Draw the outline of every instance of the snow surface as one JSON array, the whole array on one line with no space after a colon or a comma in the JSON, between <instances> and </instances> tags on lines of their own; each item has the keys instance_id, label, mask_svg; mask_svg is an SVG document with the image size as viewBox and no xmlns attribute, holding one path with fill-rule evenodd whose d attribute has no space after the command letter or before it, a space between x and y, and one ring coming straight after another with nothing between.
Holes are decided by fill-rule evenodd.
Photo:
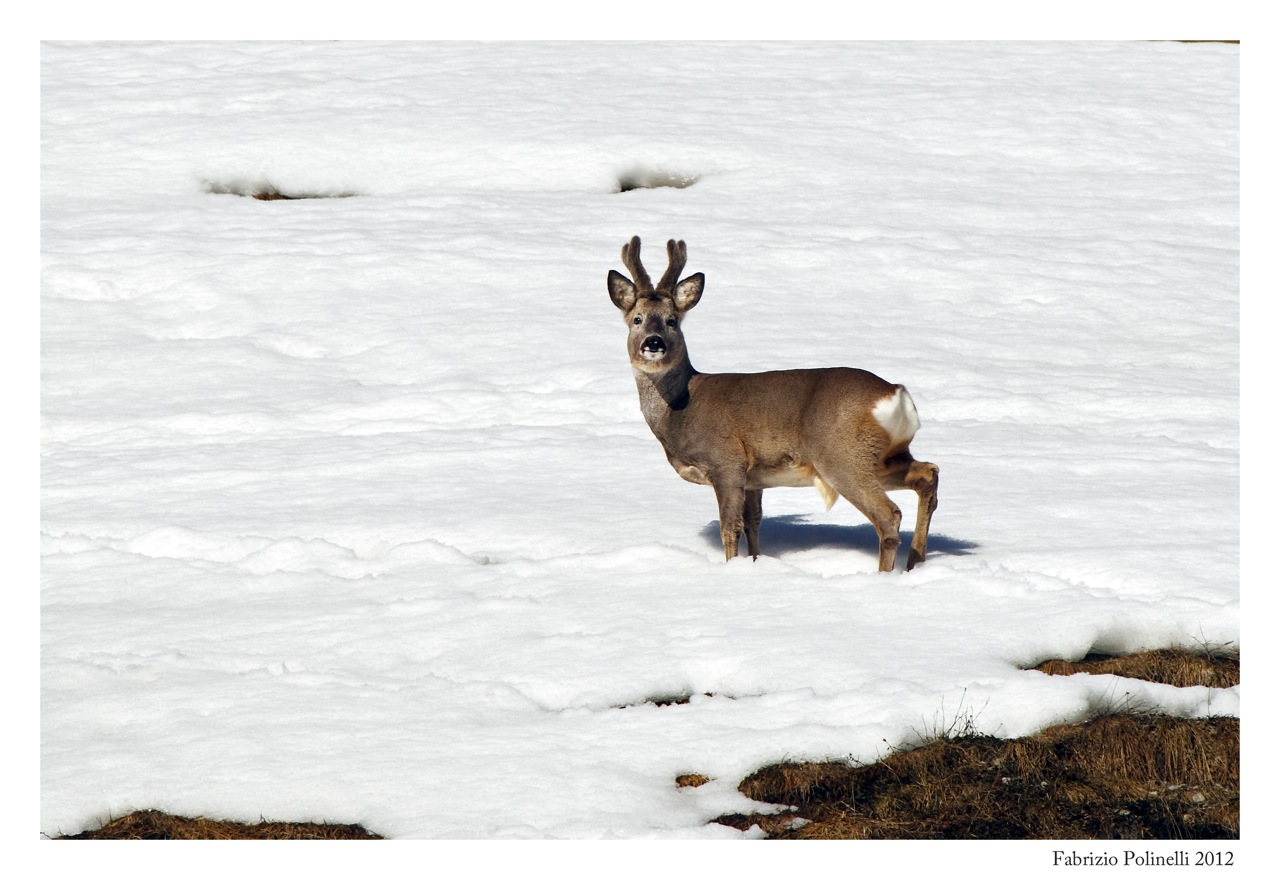
<instances>
[{"instance_id":1,"label":"snow surface","mask_svg":"<svg viewBox=\"0 0 1280 880\"><path fill-rule=\"evenodd\" d=\"M231 818L360 822L385 836L417 838L743 837L709 818L761 808L735 791L743 775L779 759L870 759L956 724L1011 738L1108 708L1145 707L1185 716L1238 715L1238 690L1178 689L1104 676L1047 677L1025 667L1088 652L1239 643L1238 46L1161 43L314 43L46 43L42 49L42 833L72 833L140 807ZM706 372L849 364L909 386L923 421L912 451L942 468L928 561L910 573L877 574L873 529L844 502L827 513L813 490L767 491L760 560L723 563L711 491L679 480L641 417L606 274L633 233L655 272L667 237L683 238L708 290L685 327L694 363ZM262 202L224 191L265 186L348 198ZM623 175L698 178L692 186L615 192ZM907 546L915 497L898 492ZM695 771L715 781L677 790L674 776Z\"/></svg>"}]
</instances>

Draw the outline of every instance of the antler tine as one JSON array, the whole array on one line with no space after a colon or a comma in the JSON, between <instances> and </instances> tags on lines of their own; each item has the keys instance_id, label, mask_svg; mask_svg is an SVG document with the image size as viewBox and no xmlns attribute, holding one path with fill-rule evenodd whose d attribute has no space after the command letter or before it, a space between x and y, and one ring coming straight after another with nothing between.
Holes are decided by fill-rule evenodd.
<instances>
[{"instance_id":1,"label":"antler tine","mask_svg":"<svg viewBox=\"0 0 1280 880\"><path fill-rule=\"evenodd\" d=\"M640 240L638 236L634 236L629 242L622 247L621 258L624 265L630 273L635 284L641 291L651 291L653 287L650 279L640 260Z\"/></svg>"},{"instance_id":2,"label":"antler tine","mask_svg":"<svg viewBox=\"0 0 1280 880\"><path fill-rule=\"evenodd\" d=\"M660 290L671 292L679 281L679 277L685 266L687 259L687 250L684 241L669 240L667 247L669 263L657 287Z\"/></svg>"}]
</instances>

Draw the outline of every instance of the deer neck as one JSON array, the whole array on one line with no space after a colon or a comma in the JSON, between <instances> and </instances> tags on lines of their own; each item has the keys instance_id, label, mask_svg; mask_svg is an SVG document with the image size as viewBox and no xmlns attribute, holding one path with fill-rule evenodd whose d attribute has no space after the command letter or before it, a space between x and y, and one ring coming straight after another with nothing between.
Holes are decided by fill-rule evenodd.
<instances>
[{"instance_id":1,"label":"deer neck","mask_svg":"<svg viewBox=\"0 0 1280 880\"><path fill-rule=\"evenodd\" d=\"M684 410L690 403L690 381L697 373L686 355L673 365L661 371L633 370L635 376L642 412L651 429L660 438L665 434L664 430L674 413Z\"/></svg>"}]
</instances>

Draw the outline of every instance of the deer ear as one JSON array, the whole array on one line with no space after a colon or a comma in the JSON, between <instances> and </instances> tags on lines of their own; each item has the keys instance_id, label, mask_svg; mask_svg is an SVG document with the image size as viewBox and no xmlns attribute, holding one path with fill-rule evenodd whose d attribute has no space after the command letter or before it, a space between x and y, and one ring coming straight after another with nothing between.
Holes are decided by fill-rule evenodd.
<instances>
[{"instance_id":1,"label":"deer ear","mask_svg":"<svg viewBox=\"0 0 1280 880\"><path fill-rule=\"evenodd\" d=\"M615 306L624 312L628 312L637 300L637 288L631 281L615 270L609 270L607 285L610 296Z\"/></svg>"},{"instance_id":2,"label":"deer ear","mask_svg":"<svg viewBox=\"0 0 1280 880\"><path fill-rule=\"evenodd\" d=\"M705 278L703 273L699 272L686 278L678 283L673 294L677 310L683 313L694 307L699 301L703 291Z\"/></svg>"}]
</instances>

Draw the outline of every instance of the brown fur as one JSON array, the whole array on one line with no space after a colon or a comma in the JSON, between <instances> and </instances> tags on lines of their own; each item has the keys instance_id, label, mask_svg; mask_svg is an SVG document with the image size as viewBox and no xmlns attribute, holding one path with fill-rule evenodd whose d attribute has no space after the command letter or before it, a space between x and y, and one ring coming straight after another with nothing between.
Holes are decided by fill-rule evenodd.
<instances>
[{"instance_id":1,"label":"brown fur","mask_svg":"<svg viewBox=\"0 0 1280 880\"><path fill-rule=\"evenodd\" d=\"M892 384L867 371L849 368L803 369L743 374L704 374L691 367L681 328L682 317L699 302L705 281L701 272L677 282L686 260L685 242L668 241L669 266L655 290L641 263L638 236L622 248L622 260L634 281L611 269L607 283L612 302L621 310L629 328L628 347L643 414L677 473L686 480L714 487L726 560L737 556L740 535L746 531L749 555L758 557L762 491L769 487L815 485L815 477L851 502L873 523L880 540L879 569L892 571L899 542L900 510L884 492L909 488L919 494L918 514L907 569L924 559L930 519L937 504L938 467L912 458L908 447L916 425L914 406L904 387ZM895 436L881 423L885 410L876 406L899 394L890 410Z\"/></svg>"}]
</instances>

